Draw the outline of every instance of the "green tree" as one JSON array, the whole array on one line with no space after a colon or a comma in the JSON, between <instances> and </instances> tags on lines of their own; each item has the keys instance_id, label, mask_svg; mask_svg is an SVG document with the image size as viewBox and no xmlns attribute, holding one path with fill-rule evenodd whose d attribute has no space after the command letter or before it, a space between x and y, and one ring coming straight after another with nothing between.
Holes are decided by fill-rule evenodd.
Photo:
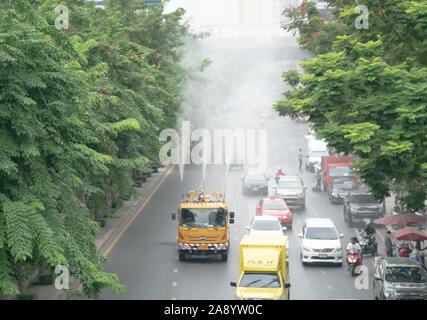
<instances>
[{"instance_id":1,"label":"green tree","mask_svg":"<svg viewBox=\"0 0 427 320\"><path fill-rule=\"evenodd\" d=\"M283 78L293 88L284 93L285 98L276 103L275 108L282 115L294 116L297 111L309 116L316 132L338 151L355 155L357 159L355 165L361 178L372 190L378 200L390 195L390 190L404 190L406 195L401 199L410 208L417 209L423 207L426 199L427 158L426 139L427 135L426 110L427 93L426 42L425 44L427 1L371 1L364 3L369 9L369 29L358 29L353 25L357 15L355 11L356 1L338 1L329 1L334 8L334 19L319 26L313 6L309 3L290 13L294 20L288 27L299 31L301 44L316 54L315 58L302 63L305 72L302 76L295 70L283 73ZM316 37L334 39L330 43L315 41ZM309 43L304 39L313 39Z\"/></svg>"}]
</instances>

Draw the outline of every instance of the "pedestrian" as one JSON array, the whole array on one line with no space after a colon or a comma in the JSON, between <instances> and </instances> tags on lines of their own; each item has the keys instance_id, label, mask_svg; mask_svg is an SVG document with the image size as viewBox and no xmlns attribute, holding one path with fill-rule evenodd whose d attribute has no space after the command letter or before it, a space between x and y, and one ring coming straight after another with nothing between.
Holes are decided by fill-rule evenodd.
<instances>
[{"instance_id":1,"label":"pedestrian","mask_svg":"<svg viewBox=\"0 0 427 320\"><path fill-rule=\"evenodd\" d=\"M388 257L392 257L393 255L393 249L392 236L391 231L387 231L385 237L385 248L386 256Z\"/></svg>"},{"instance_id":2,"label":"pedestrian","mask_svg":"<svg viewBox=\"0 0 427 320\"><path fill-rule=\"evenodd\" d=\"M299 168L301 171L302 166L303 158L302 150L303 149L299 148L298 156L299 164Z\"/></svg>"},{"instance_id":3,"label":"pedestrian","mask_svg":"<svg viewBox=\"0 0 427 320\"><path fill-rule=\"evenodd\" d=\"M419 262L421 262L420 248L418 245L415 248L415 250L414 254L410 257L413 259Z\"/></svg>"}]
</instances>

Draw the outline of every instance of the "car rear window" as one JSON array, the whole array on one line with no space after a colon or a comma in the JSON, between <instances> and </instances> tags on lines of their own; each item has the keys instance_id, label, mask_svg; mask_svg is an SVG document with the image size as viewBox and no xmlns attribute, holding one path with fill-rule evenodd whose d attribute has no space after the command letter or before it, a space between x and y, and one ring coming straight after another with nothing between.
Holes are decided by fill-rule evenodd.
<instances>
[{"instance_id":1,"label":"car rear window","mask_svg":"<svg viewBox=\"0 0 427 320\"><path fill-rule=\"evenodd\" d=\"M284 210L289 209L284 201L265 201L263 205L263 209L268 210Z\"/></svg>"}]
</instances>

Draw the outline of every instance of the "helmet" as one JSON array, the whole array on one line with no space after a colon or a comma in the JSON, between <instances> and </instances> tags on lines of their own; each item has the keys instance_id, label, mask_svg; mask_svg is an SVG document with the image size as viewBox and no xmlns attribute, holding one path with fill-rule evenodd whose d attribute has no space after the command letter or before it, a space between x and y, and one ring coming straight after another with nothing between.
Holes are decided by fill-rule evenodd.
<instances>
[{"instance_id":1,"label":"helmet","mask_svg":"<svg viewBox=\"0 0 427 320\"><path fill-rule=\"evenodd\" d=\"M357 237L353 236L351 239L351 242L353 240L357 242L358 241Z\"/></svg>"},{"instance_id":2,"label":"helmet","mask_svg":"<svg viewBox=\"0 0 427 320\"><path fill-rule=\"evenodd\" d=\"M369 227L367 226L372 226L372 224L369 220L367 221L366 222L366 226Z\"/></svg>"}]
</instances>

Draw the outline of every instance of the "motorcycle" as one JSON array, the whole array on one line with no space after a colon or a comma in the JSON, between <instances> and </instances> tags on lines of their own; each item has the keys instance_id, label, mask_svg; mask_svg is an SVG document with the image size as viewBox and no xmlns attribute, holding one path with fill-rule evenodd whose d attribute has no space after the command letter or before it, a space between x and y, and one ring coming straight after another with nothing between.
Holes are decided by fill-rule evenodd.
<instances>
[{"instance_id":1,"label":"motorcycle","mask_svg":"<svg viewBox=\"0 0 427 320\"><path fill-rule=\"evenodd\" d=\"M362 259L361 255L359 255L357 251L348 251L347 254L347 261L349 268L350 269L348 269L353 277L357 276L356 270L357 266L362 265Z\"/></svg>"},{"instance_id":2,"label":"motorcycle","mask_svg":"<svg viewBox=\"0 0 427 320\"><path fill-rule=\"evenodd\" d=\"M375 239L371 239L369 236L365 235L364 234L359 242L359 243L362 249L362 254L369 254L376 255L377 253L377 251L378 245Z\"/></svg>"}]
</instances>

